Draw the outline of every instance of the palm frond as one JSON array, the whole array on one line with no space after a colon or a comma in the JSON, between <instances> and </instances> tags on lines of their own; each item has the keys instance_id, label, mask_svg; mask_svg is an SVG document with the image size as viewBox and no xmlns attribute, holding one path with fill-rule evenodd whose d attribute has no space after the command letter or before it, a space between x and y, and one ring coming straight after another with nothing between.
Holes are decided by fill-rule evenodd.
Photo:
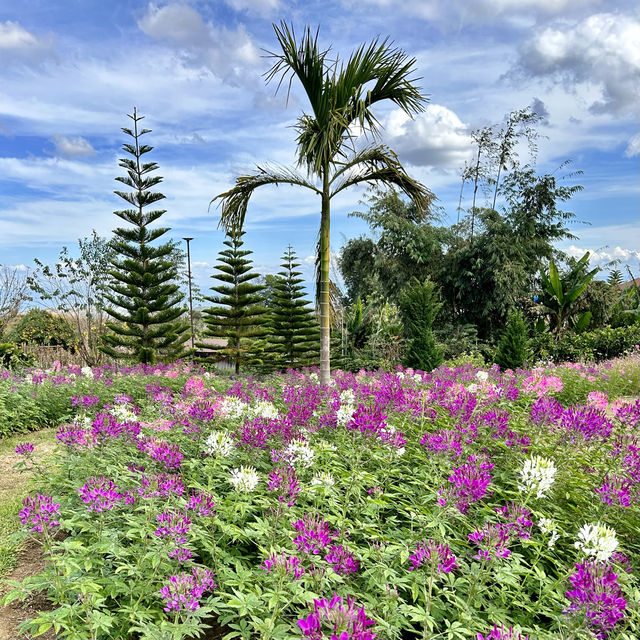
<instances>
[{"instance_id":1,"label":"palm frond","mask_svg":"<svg viewBox=\"0 0 640 640\"><path fill-rule=\"evenodd\" d=\"M242 229L250 198L254 191L261 186L287 184L304 187L320 194L319 189L302 175L295 171L286 167L265 166L265 168L258 166L257 172L251 175L238 177L233 188L214 197L210 202L210 207L216 200L221 208L220 225L229 230Z\"/></svg>"},{"instance_id":2,"label":"palm frond","mask_svg":"<svg viewBox=\"0 0 640 640\"><path fill-rule=\"evenodd\" d=\"M400 163L395 153L386 147L381 145L368 147L358 152L342 165L333 175L331 179L332 188L331 197L351 186L364 183L396 187L401 191L421 210L428 211L435 198L434 194L426 187L409 176Z\"/></svg>"}]
</instances>

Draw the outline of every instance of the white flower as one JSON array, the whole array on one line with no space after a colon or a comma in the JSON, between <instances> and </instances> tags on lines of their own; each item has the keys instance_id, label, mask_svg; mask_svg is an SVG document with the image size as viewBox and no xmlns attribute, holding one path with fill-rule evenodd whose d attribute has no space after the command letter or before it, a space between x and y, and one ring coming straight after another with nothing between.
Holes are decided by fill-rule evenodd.
<instances>
[{"instance_id":1,"label":"white flower","mask_svg":"<svg viewBox=\"0 0 640 640\"><path fill-rule=\"evenodd\" d=\"M525 492L535 491L538 498L544 497L550 489L554 481L557 470L552 460L539 456L535 456L525 461L524 465L520 472L521 480L521 484L519 484L519 490Z\"/></svg>"},{"instance_id":2,"label":"white flower","mask_svg":"<svg viewBox=\"0 0 640 640\"><path fill-rule=\"evenodd\" d=\"M471 393L476 393L479 387L478 386L476 383L471 383L465 388Z\"/></svg>"},{"instance_id":3,"label":"white flower","mask_svg":"<svg viewBox=\"0 0 640 640\"><path fill-rule=\"evenodd\" d=\"M315 455L314 450L310 448L306 442L300 441L294 441L289 444L285 450L285 453L291 465L296 469L302 467L306 468L311 466Z\"/></svg>"},{"instance_id":4,"label":"white flower","mask_svg":"<svg viewBox=\"0 0 640 640\"><path fill-rule=\"evenodd\" d=\"M123 404L114 406L111 410L112 415L120 422L133 422L137 421L137 415L132 411L128 405Z\"/></svg>"},{"instance_id":5,"label":"white flower","mask_svg":"<svg viewBox=\"0 0 640 640\"><path fill-rule=\"evenodd\" d=\"M319 381L319 377L317 373L313 372L309 375L310 380L315 383L318 383Z\"/></svg>"},{"instance_id":6,"label":"white flower","mask_svg":"<svg viewBox=\"0 0 640 640\"><path fill-rule=\"evenodd\" d=\"M418 383L422 383L423 382L423 378L422 374L418 373L417 373L413 375L413 381Z\"/></svg>"},{"instance_id":7,"label":"white flower","mask_svg":"<svg viewBox=\"0 0 640 640\"><path fill-rule=\"evenodd\" d=\"M326 441L322 440L316 442L316 447L322 450L333 451L337 451L337 447L334 445Z\"/></svg>"},{"instance_id":8,"label":"white flower","mask_svg":"<svg viewBox=\"0 0 640 640\"><path fill-rule=\"evenodd\" d=\"M578 533L578 539L574 545L576 549L580 549L588 556L592 556L599 561L608 561L618 546L618 542L615 530L600 523L595 524L586 524L582 526Z\"/></svg>"},{"instance_id":9,"label":"white flower","mask_svg":"<svg viewBox=\"0 0 640 640\"><path fill-rule=\"evenodd\" d=\"M481 370L476 373L476 379L482 382L484 382L488 380L489 376L488 372Z\"/></svg>"},{"instance_id":10,"label":"white flower","mask_svg":"<svg viewBox=\"0 0 640 640\"><path fill-rule=\"evenodd\" d=\"M251 408L251 413L256 417L261 417L264 419L273 419L277 418L279 414L278 410L272 402L266 401L259 401L255 406Z\"/></svg>"},{"instance_id":11,"label":"white flower","mask_svg":"<svg viewBox=\"0 0 640 640\"><path fill-rule=\"evenodd\" d=\"M340 399L341 405L351 405L355 403L355 392L351 389L346 389L340 393Z\"/></svg>"},{"instance_id":12,"label":"white flower","mask_svg":"<svg viewBox=\"0 0 640 640\"><path fill-rule=\"evenodd\" d=\"M222 399L220 406L220 410L223 415L228 418L238 419L243 417L249 410L249 405L237 397L230 396Z\"/></svg>"},{"instance_id":13,"label":"white flower","mask_svg":"<svg viewBox=\"0 0 640 640\"><path fill-rule=\"evenodd\" d=\"M248 467L242 466L232 470L229 481L233 486L236 491L243 492L252 492L256 487L260 479L259 475L254 467Z\"/></svg>"},{"instance_id":14,"label":"white flower","mask_svg":"<svg viewBox=\"0 0 640 640\"><path fill-rule=\"evenodd\" d=\"M28 374L24 377L24 381L27 383L32 383L33 379L33 375L32 374Z\"/></svg>"},{"instance_id":15,"label":"white flower","mask_svg":"<svg viewBox=\"0 0 640 640\"><path fill-rule=\"evenodd\" d=\"M203 374L203 378L208 379L210 379L212 376L212 374L208 371Z\"/></svg>"},{"instance_id":16,"label":"white flower","mask_svg":"<svg viewBox=\"0 0 640 640\"><path fill-rule=\"evenodd\" d=\"M404 380L405 376L404 372L399 372L396 375L400 380Z\"/></svg>"},{"instance_id":17,"label":"white flower","mask_svg":"<svg viewBox=\"0 0 640 640\"><path fill-rule=\"evenodd\" d=\"M547 545L551 548L554 548L555 543L559 537L559 535L554 525L553 521L549 518L543 518L545 517L539 519L538 525L543 533L551 535Z\"/></svg>"},{"instance_id":18,"label":"white flower","mask_svg":"<svg viewBox=\"0 0 640 640\"><path fill-rule=\"evenodd\" d=\"M93 372L91 367L86 366L81 368L81 371L84 376L88 378L92 378L94 377Z\"/></svg>"},{"instance_id":19,"label":"white flower","mask_svg":"<svg viewBox=\"0 0 640 640\"><path fill-rule=\"evenodd\" d=\"M315 474L310 482L311 487L315 487L327 489L331 488L335 485L335 481L333 477L330 473L326 472L320 472Z\"/></svg>"},{"instance_id":20,"label":"white flower","mask_svg":"<svg viewBox=\"0 0 640 640\"><path fill-rule=\"evenodd\" d=\"M351 419L356 409L354 405L343 405L338 409L337 414L337 422L338 426L345 426Z\"/></svg>"},{"instance_id":21,"label":"white flower","mask_svg":"<svg viewBox=\"0 0 640 640\"><path fill-rule=\"evenodd\" d=\"M219 431L212 431L205 442L207 453L211 455L218 455L222 457L228 457L234 450L234 442L225 432Z\"/></svg>"}]
</instances>

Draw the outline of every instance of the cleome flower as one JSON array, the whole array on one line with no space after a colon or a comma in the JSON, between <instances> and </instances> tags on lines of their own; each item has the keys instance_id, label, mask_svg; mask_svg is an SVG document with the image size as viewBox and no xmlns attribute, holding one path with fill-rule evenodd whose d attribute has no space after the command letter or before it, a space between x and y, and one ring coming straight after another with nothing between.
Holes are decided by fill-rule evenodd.
<instances>
[{"instance_id":1,"label":"cleome flower","mask_svg":"<svg viewBox=\"0 0 640 640\"><path fill-rule=\"evenodd\" d=\"M520 491L530 493L535 493L537 498L545 497L553 484L557 470L552 460L541 456L532 456L532 458L526 460L520 472L520 477L521 481L518 487Z\"/></svg>"},{"instance_id":2,"label":"cleome flower","mask_svg":"<svg viewBox=\"0 0 640 640\"><path fill-rule=\"evenodd\" d=\"M358 607L352 598L348 596L345 603L342 597L335 594L329 601L325 598L319 599L314 599L314 611L306 617L299 619L298 624L303 636L318 640L327 637L339 639L358 640L374 640L377 634L369 630L375 626L375 620L368 618L363 607Z\"/></svg>"},{"instance_id":3,"label":"cleome flower","mask_svg":"<svg viewBox=\"0 0 640 640\"><path fill-rule=\"evenodd\" d=\"M615 530L600 523L595 524L586 524L582 526L578 533L578 539L574 544L575 548L580 550L587 556L593 557L599 561L608 561L619 545Z\"/></svg>"},{"instance_id":4,"label":"cleome flower","mask_svg":"<svg viewBox=\"0 0 640 640\"><path fill-rule=\"evenodd\" d=\"M222 431L215 430L210 433L205 442L205 450L208 455L216 455L224 458L230 456L234 450L234 442L228 434Z\"/></svg>"},{"instance_id":5,"label":"cleome flower","mask_svg":"<svg viewBox=\"0 0 640 640\"><path fill-rule=\"evenodd\" d=\"M541 531L545 534L549 535L548 544L549 548L553 548L559 536L558 532L555 528L553 521L549 518L541 517L538 522L538 525Z\"/></svg>"},{"instance_id":6,"label":"cleome flower","mask_svg":"<svg viewBox=\"0 0 640 640\"><path fill-rule=\"evenodd\" d=\"M242 467L231 469L229 481L236 491L246 493L254 491L260 480L260 476L254 467L248 466L240 466Z\"/></svg>"}]
</instances>

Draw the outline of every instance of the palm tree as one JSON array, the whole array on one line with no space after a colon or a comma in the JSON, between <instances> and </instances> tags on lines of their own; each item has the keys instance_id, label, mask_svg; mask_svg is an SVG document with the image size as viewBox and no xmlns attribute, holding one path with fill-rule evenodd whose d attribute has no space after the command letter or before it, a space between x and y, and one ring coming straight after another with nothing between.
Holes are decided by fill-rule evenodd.
<instances>
[{"instance_id":1,"label":"palm tree","mask_svg":"<svg viewBox=\"0 0 640 640\"><path fill-rule=\"evenodd\" d=\"M370 107L379 102L389 100L411 116L423 111L426 100L411 77L416 61L384 41L375 40L356 49L346 62L328 60L329 50L321 50L318 45L318 34L307 27L299 43L293 28L283 22L274 28L282 53L269 53L276 62L266 75L267 83L278 78L278 89L285 81L290 89L294 76L300 81L311 105L311 114L303 113L297 120L298 167L306 168L306 175L287 167L259 166L254 174L238 177L233 188L215 197L212 201L221 200L221 225L227 228L242 227L250 198L255 190L261 186L286 184L305 187L321 197L321 215L319 245L319 290L316 294L319 301L321 333L320 380L323 385L330 382L330 295L329 272L330 250L330 203L334 196L351 186L361 184L382 184L396 187L407 196L421 209L428 210L434 194L407 174L393 151L375 142L380 126ZM369 141L364 146L355 147L356 127L368 135Z\"/></svg>"}]
</instances>

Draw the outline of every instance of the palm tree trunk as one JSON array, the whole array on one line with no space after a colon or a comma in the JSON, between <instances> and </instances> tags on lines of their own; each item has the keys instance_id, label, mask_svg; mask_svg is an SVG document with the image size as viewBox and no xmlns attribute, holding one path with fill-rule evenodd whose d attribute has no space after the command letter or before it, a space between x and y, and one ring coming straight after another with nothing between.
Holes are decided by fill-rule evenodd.
<instances>
[{"instance_id":1,"label":"palm tree trunk","mask_svg":"<svg viewBox=\"0 0 640 640\"><path fill-rule=\"evenodd\" d=\"M330 202L328 172L328 167L324 170L321 212L320 239L320 336L321 340L320 361L320 384L325 385L330 384L330 318L329 275L330 253Z\"/></svg>"}]
</instances>

